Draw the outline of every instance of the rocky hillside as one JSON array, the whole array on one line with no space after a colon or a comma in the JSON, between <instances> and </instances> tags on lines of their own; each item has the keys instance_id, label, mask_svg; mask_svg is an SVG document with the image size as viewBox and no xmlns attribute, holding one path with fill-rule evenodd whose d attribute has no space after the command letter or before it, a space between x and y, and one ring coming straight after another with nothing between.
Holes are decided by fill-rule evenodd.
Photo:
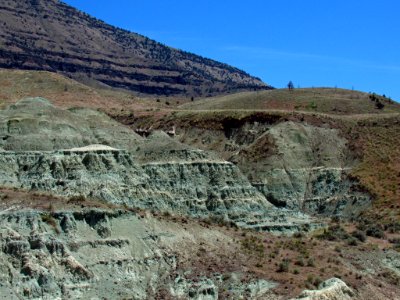
<instances>
[{"instance_id":1,"label":"rocky hillside","mask_svg":"<svg viewBox=\"0 0 400 300\"><path fill-rule=\"evenodd\" d=\"M241 227L258 228L268 231L295 231L312 225L312 220L294 211L279 211L248 180L235 165L211 153L197 149L181 143L165 133L156 131L146 138L117 123L101 113L87 109L75 109L65 110L54 107L47 100L40 98L28 98L20 101L0 112L1 136L1 146L4 151L0 153L0 160L3 166L0 176L0 185L45 191L68 197L79 196L102 199L110 203L160 211L168 211L203 218L216 217Z\"/></svg>"},{"instance_id":2,"label":"rocky hillside","mask_svg":"<svg viewBox=\"0 0 400 300\"><path fill-rule=\"evenodd\" d=\"M371 240L364 244L355 246L345 242L320 240L316 235L310 237L298 236L294 238L280 237L227 227L214 226L209 222L200 222L180 216L128 210L124 208L77 198L66 199L45 194L1 188L0 193L0 263L0 297L6 299L52 299L57 298L80 299L107 297L115 299L187 299L191 300L244 299L276 300L295 299L359 300L366 299L399 299L399 254L392 251L384 252L371 246Z\"/></svg>"},{"instance_id":3,"label":"rocky hillside","mask_svg":"<svg viewBox=\"0 0 400 300\"><path fill-rule=\"evenodd\" d=\"M12 69L43 70L61 73L87 84L120 88L143 94L159 95L204 96L224 93L241 90L266 89L271 88L259 79L231 66L162 45L143 36L114 27L77 10L57 0L5 0L0 3L1 24L0 31L0 67Z\"/></svg>"},{"instance_id":4,"label":"rocky hillside","mask_svg":"<svg viewBox=\"0 0 400 300\"><path fill-rule=\"evenodd\" d=\"M116 299L132 298L139 299L307 299L395 299L399 293L400 271L398 248L400 236L396 230L383 229L372 223L354 223L376 198L353 175L363 163L353 136L360 124L371 118L356 120L313 113L288 112L154 110L135 111L114 109L114 120L102 112L86 108L61 108L42 98L25 98L0 109L0 259L1 263L0 296L7 299L64 298L94 298L101 295ZM397 118L391 114L383 118Z\"/></svg>"}]
</instances>

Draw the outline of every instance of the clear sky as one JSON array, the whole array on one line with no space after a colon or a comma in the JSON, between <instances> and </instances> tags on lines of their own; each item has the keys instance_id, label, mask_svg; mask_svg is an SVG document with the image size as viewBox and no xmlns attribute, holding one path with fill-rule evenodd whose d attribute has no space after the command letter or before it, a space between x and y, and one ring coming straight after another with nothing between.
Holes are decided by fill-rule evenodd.
<instances>
[{"instance_id":1,"label":"clear sky","mask_svg":"<svg viewBox=\"0 0 400 300\"><path fill-rule=\"evenodd\" d=\"M333 86L379 93L400 101L400 0L382 0L378 1L364 0L276 0L272 1L264 0L139 0L65 0L65 2L111 24L149 37L170 46L181 49L236 66L276 87L284 87L290 79L296 87Z\"/></svg>"}]
</instances>

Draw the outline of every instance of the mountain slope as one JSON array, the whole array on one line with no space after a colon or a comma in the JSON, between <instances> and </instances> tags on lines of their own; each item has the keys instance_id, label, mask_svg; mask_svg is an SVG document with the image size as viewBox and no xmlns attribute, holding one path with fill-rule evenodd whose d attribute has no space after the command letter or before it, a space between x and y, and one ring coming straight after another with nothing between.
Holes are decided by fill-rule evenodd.
<instances>
[{"instance_id":1,"label":"mountain slope","mask_svg":"<svg viewBox=\"0 0 400 300\"><path fill-rule=\"evenodd\" d=\"M234 67L182 51L165 46L138 34L132 33L109 25L56 0L19 0L15 1L3 1L0 5L0 15L2 26L0 26L0 67L16 69L39 70L58 72L88 84L116 87L147 94L193 96L219 94L238 90L265 89L270 87L261 81Z\"/></svg>"}]
</instances>

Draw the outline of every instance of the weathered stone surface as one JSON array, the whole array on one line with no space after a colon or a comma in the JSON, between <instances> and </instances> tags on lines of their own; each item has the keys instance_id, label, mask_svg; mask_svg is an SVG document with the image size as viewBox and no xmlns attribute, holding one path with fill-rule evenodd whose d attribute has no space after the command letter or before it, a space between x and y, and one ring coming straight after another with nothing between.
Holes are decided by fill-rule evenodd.
<instances>
[{"instance_id":1,"label":"weathered stone surface","mask_svg":"<svg viewBox=\"0 0 400 300\"><path fill-rule=\"evenodd\" d=\"M249 180L270 202L279 207L302 211L306 213L328 216L336 215L346 217L351 217L358 214L371 204L371 197L361 189L357 182L349 176L357 161L349 149L347 140L341 135L339 130L332 128L327 124L315 125L304 122L287 120L279 115L255 114L247 117L225 118L220 117L213 129L204 128L202 121L192 122L190 127L184 125L191 120L182 120L182 126L177 128L180 140L184 143L219 153L228 160L236 164L242 172Z\"/></svg>"},{"instance_id":2,"label":"weathered stone surface","mask_svg":"<svg viewBox=\"0 0 400 300\"><path fill-rule=\"evenodd\" d=\"M52 217L57 225L67 220L75 225L64 231L56 232L53 226L43 221L44 212L30 211L11 212L0 215L0 263L0 295L6 299L30 299L34 298L51 299L96 299L101 296L113 299L154 299L160 291L165 290L174 298L203 300L220 299L221 292L230 289L233 299L257 299L270 291L276 284L255 278L250 281L239 274L233 278L222 279L221 275L216 274L193 280L185 277L187 270L179 269L177 262L182 254L191 249L194 244L204 245L212 240L228 239L229 244L234 240L211 230L200 226L196 229L187 230L184 226L175 223L165 222L148 217L143 218L132 213L114 210L94 210L53 212ZM17 238L24 251L9 251L8 244ZM109 223L110 232L107 237L97 230L98 224Z\"/></svg>"},{"instance_id":3,"label":"weathered stone surface","mask_svg":"<svg viewBox=\"0 0 400 300\"><path fill-rule=\"evenodd\" d=\"M324 282L319 286L318 290L307 290L303 291L299 297L293 300L347 300L354 299L355 294L353 290L348 287L343 281L337 278L333 278Z\"/></svg>"},{"instance_id":4,"label":"weathered stone surface","mask_svg":"<svg viewBox=\"0 0 400 300\"><path fill-rule=\"evenodd\" d=\"M0 111L0 147L5 150L22 151L45 151L65 149L87 146L93 144L101 144L123 149L132 149L142 142L142 138L127 128L112 120L104 114L100 112L92 110L75 108L75 109L66 110L54 107L49 101L43 98L27 98L21 100L5 109Z\"/></svg>"}]
</instances>

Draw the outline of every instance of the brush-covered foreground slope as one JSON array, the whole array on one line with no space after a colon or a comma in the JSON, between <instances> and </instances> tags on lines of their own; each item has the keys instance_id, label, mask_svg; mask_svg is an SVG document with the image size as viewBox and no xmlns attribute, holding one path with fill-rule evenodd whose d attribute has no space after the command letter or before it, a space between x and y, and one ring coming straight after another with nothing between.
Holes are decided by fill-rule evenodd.
<instances>
[{"instance_id":1,"label":"brush-covered foreground slope","mask_svg":"<svg viewBox=\"0 0 400 300\"><path fill-rule=\"evenodd\" d=\"M372 94L356 91L334 88L305 88L293 90L282 89L254 92L246 92L223 96L208 98L181 105L180 108L191 110L273 110L296 111L304 111L343 115L366 114L400 112L400 105L392 100L384 97L375 95L376 98L371 99ZM384 104L383 108L377 108L377 102Z\"/></svg>"},{"instance_id":2,"label":"brush-covered foreground slope","mask_svg":"<svg viewBox=\"0 0 400 300\"><path fill-rule=\"evenodd\" d=\"M304 299L304 295L314 296L306 299L324 299L329 300L396 299L399 294L399 254L392 251L383 252L375 239L369 238L363 243L350 244L345 240L328 241L319 238L319 232L311 236L279 237L268 234L217 225L176 215L151 213L147 211L131 210L91 199L55 197L49 194L1 188L0 243L0 299L54 299L58 298L75 299L87 299L103 297L115 299L186 299L190 300L247 299L287 300L302 295L299 299Z\"/></svg>"},{"instance_id":3,"label":"brush-covered foreground slope","mask_svg":"<svg viewBox=\"0 0 400 300\"><path fill-rule=\"evenodd\" d=\"M140 35L111 26L57 0L5 0L0 3L0 67L14 69L41 70L57 72L67 75L87 84L116 87L144 94L161 95L202 96L225 93L230 91L270 88L260 80L234 67L179 50L168 47Z\"/></svg>"}]
</instances>

